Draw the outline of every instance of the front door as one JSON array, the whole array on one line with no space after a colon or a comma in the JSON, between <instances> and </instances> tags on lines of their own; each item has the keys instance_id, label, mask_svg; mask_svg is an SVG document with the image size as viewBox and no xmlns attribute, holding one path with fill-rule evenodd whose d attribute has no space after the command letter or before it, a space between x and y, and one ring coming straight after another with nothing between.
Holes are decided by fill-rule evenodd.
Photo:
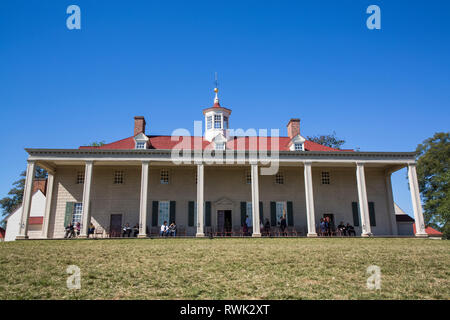
<instances>
[{"instance_id":1,"label":"front door","mask_svg":"<svg viewBox=\"0 0 450 320\"><path fill-rule=\"evenodd\" d=\"M225 214L223 213L226 211L222 210L218 210L217 213L217 234L219 235L223 235L224 231Z\"/></svg>"},{"instance_id":2,"label":"front door","mask_svg":"<svg viewBox=\"0 0 450 320\"><path fill-rule=\"evenodd\" d=\"M122 214L111 214L110 225L110 237L120 237L122 226Z\"/></svg>"},{"instance_id":3,"label":"front door","mask_svg":"<svg viewBox=\"0 0 450 320\"><path fill-rule=\"evenodd\" d=\"M224 213L224 230L226 234L227 235L231 236L232 232L232 211L230 210L225 210Z\"/></svg>"}]
</instances>

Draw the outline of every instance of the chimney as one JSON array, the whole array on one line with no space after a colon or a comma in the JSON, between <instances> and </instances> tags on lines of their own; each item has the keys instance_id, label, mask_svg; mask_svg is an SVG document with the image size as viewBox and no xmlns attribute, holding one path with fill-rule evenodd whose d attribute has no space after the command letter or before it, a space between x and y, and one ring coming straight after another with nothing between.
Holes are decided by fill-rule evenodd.
<instances>
[{"instance_id":1,"label":"chimney","mask_svg":"<svg viewBox=\"0 0 450 320\"><path fill-rule=\"evenodd\" d=\"M298 135L300 135L300 119L296 118L292 118L287 125L287 129L288 137L291 139Z\"/></svg>"},{"instance_id":2,"label":"chimney","mask_svg":"<svg viewBox=\"0 0 450 320\"><path fill-rule=\"evenodd\" d=\"M142 116L135 116L134 119L135 120L134 127L134 136L135 136L141 133L145 134L145 128L146 122L144 117Z\"/></svg>"}]
</instances>

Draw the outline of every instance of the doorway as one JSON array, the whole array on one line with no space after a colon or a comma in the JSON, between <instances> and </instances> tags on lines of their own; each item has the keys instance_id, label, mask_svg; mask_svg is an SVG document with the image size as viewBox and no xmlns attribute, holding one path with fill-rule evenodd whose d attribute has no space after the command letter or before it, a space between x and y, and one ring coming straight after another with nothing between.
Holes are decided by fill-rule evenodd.
<instances>
[{"instance_id":1,"label":"doorway","mask_svg":"<svg viewBox=\"0 0 450 320\"><path fill-rule=\"evenodd\" d=\"M111 214L110 223L110 237L120 237L121 233L122 225L122 214Z\"/></svg>"},{"instance_id":2,"label":"doorway","mask_svg":"<svg viewBox=\"0 0 450 320\"><path fill-rule=\"evenodd\" d=\"M217 213L217 234L221 236L231 236L232 234L232 211L230 210L218 210Z\"/></svg>"}]
</instances>

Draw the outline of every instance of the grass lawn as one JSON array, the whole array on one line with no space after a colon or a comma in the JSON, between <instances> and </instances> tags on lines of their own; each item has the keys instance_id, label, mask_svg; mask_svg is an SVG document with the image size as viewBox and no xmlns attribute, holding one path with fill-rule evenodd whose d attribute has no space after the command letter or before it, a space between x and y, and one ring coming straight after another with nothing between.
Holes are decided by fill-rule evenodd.
<instances>
[{"instance_id":1,"label":"grass lawn","mask_svg":"<svg viewBox=\"0 0 450 320\"><path fill-rule=\"evenodd\" d=\"M380 238L362 239L307 239L303 238L279 239L160 239L18 241L0 244L0 299L450 299L450 241L423 239L384 239ZM381 290L369 290L366 286L367 277L366 268L370 265L380 266L382 274ZM78 265L81 270L81 290L67 290L67 265Z\"/></svg>"}]
</instances>

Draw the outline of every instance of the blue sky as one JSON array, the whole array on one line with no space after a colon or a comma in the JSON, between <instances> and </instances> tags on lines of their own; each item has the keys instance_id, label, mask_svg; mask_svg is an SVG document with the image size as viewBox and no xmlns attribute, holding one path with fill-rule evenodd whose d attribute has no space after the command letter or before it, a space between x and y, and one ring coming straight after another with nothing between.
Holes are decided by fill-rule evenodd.
<instances>
[{"instance_id":1,"label":"blue sky","mask_svg":"<svg viewBox=\"0 0 450 320\"><path fill-rule=\"evenodd\" d=\"M347 141L345 148L359 148L365 151L413 151L418 144L438 131L448 131L450 121L450 1L195 1L88 1L74 0L34 1L2 0L0 4L0 120L1 150L0 197L4 197L26 164L25 147L72 148L102 140L109 142L133 135L133 115L144 115L148 121L147 134L170 134L174 128L193 128L192 120L202 120L201 108L212 105L214 71L219 72L221 104L234 110L229 124L235 128L278 128L286 135L286 124L291 117L300 117L302 135L326 134L334 131ZM413 213L404 169L393 176L394 198L408 213ZM381 7L381 30L367 30L365 9L373 3ZM68 30L66 26L66 7L76 3L81 9L81 30Z\"/></svg>"}]
</instances>

